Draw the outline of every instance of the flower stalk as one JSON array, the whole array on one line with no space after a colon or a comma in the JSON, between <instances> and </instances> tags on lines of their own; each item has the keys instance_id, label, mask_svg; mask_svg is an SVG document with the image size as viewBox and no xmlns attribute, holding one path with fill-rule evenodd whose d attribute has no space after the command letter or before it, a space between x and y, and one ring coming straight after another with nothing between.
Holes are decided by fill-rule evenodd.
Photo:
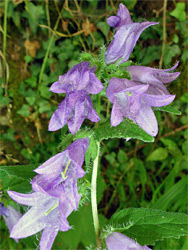
<instances>
[{"instance_id":1,"label":"flower stalk","mask_svg":"<svg viewBox=\"0 0 188 250\"><path fill-rule=\"evenodd\" d=\"M97 203L97 190L96 192L97 184L97 177L98 165L100 150L100 142L97 142L97 146L98 150L97 155L94 161L93 168L91 184L91 197L92 211L94 226L96 238L96 244L98 249L101 249L100 229L99 222L98 214Z\"/></svg>"}]
</instances>

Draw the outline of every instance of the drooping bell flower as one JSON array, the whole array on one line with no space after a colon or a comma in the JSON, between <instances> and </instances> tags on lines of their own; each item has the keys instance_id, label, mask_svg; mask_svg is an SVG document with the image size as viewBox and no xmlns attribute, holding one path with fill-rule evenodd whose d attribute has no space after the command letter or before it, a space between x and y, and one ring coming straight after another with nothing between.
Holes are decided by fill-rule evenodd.
<instances>
[{"instance_id":1,"label":"drooping bell flower","mask_svg":"<svg viewBox=\"0 0 188 250\"><path fill-rule=\"evenodd\" d=\"M68 92L83 90L89 93L93 94L97 94L102 91L103 87L102 83L99 80L96 76L94 72L96 71L96 67L94 65L91 69L89 62L81 62L81 63L74 66L65 74L59 77L58 81L52 84L50 91L51 91L55 93L70 93Z\"/></svg>"},{"instance_id":2,"label":"drooping bell flower","mask_svg":"<svg viewBox=\"0 0 188 250\"><path fill-rule=\"evenodd\" d=\"M148 90L148 94L152 94L161 95L165 94L169 95L169 93L165 85L175 80L180 74L180 72L177 72L169 73L169 71L175 70L179 63L178 61L172 68L168 69L158 69L142 66L131 66L126 69L129 71L131 78L132 81L139 84L148 84L149 86Z\"/></svg>"},{"instance_id":3,"label":"drooping bell flower","mask_svg":"<svg viewBox=\"0 0 188 250\"><path fill-rule=\"evenodd\" d=\"M146 246L142 246L132 239L125 235L118 232L113 232L106 238L106 242L107 248L109 250L152 250Z\"/></svg>"},{"instance_id":4,"label":"drooping bell flower","mask_svg":"<svg viewBox=\"0 0 188 250\"><path fill-rule=\"evenodd\" d=\"M130 14L127 8L122 4L120 4L117 16L112 16L107 19L107 23L112 27L116 27L116 31L113 40L107 49L107 50L105 54L105 61L108 65L117 62L118 60L122 58L121 62L120 60L118 64L118 65L128 60L131 53L138 39L142 32L143 31L150 26L158 24L157 22L148 22L148 21L140 23L133 23L131 19Z\"/></svg>"},{"instance_id":5,"label":"drooping bell flower","mask_svg":"<svg viewBox=\"0 0 188 250\"><path fill-rule=\"evenodd\" d=\"M106 92L108 98L113 104L111 115L111 125L116 126L122 122L124 117L128 118L132 120L136 123L144 130L149 134L153 136L156 136L158 132L158 126L156 118L154 113L151 107L158 107L165 106L171 103L174 99L176 95L151 95L147 94L148 89L150 85L139 85L131 81L126 79L112 78L109 82Z\"/></svg>"},{"instance_id":6,"label":"drooping bell flower","mask_svg":"<svg viewBox=\"0 0 188 250\"><path fill-rule=\"evenodd\" d=\"M11 231L14 226L22 216L20 212L16 210L15 209L15 208L9 205L8 205L6 209L3 204L3 203L0 202L0 215L3 215L3 217L7 226L9 230L10 233ZM13 237L16 242L18 243L18 240Z\"/></svg>"},{"instance_id":7,"label":"drooping bell flower","mask_svg":"<svg viewBox=\"0 0 188 250\"><path fill-rule=\"evenodd\" d=\"M72 213L73 209L71 205L64 194L62 187L63 186L59 186L58 188L51 190L51 194L44 192L35 192L28 194L23 194L12 191L7 191L10 197L17 202L23 205L32 206L19 220L14 226L10 234L10 237L16 239L25 238L32 235L37 233L43 230L39 245L41 250L50 250L59 230L62 231L66 231L71 228L66 218Z\"/></svg>"},{"instance_id":8,"label":"drooping bell flower","mask_svg":"<svg viewBox=\"0 0 188 250\"><path fill-rule=\"evenodd\" d=\"M88 95L86 91L75 91L66 95L65 99L59 104L57 109L52 116L50 121L48 130L51 131L55 131L61 128L67 123L69 129L72 134L75 134L81 126L83 122L86 118L92 121L93 122L98 122L100 119L98 115L92 106L92 102L90 97L89 94Z\"/></svg>"},{"instance_id":9,"label":"drooping bell flower","mask_svg":"<svg viewBox=\"0 0 188 250\"><path fill-rule=\"evenodd\" d=\"M51 194L51 190L55 189L60 185L66 198L75 210L77 209L80 198L78 193L77 182L77 178L81 178L85 175L85 171L82 168L83 163L85 154L89 145L89 138L81 138L83 139L78 139L66 148L63 152L56 155L52 157L36 169L34 171L39 174L33 178L32 182L32 187L34 191L38 192L42 192L44 191Z\"/></svg>"}]
</instances>

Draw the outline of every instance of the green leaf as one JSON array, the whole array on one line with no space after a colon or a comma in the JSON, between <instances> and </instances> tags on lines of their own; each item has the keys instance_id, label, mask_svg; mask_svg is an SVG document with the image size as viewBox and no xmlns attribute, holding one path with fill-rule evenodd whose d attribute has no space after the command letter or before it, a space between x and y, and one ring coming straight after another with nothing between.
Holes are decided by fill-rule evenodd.
<instances>
[{"instance_id":1,"label":"green leaf","mask_svg":"<svg viewBox=\"0 0 188 250\"><path fill-rule=\"evenodd\" d=\"M29 117L30 114L29 105L25 104L23 104L22 108L17 111L18 114L24 116L25 117Z\"/></svg>"},{"instance_id":2,"label":"green leaf","mask_svg":"<svg viewBox=\"0 0 188 250\"><path fill-rule=\"evenodd\" d=\"M26 165L6 166L0 166L0 173L2 185L4 190L8 190L6 189L13 190L19 192L23 192L23 186L24 188L24 192L27 192L31 190L31 187L30 180L36 175L35 172L33 172L34 169L38 167L39 164L33 164L31 165Z\"/></svg>"},{"instance_id":3,"label":"green leaf","mask_svg":"<svg viewBox=\"0 0 188 250\"><path fill-rule=\"evenodd\" d=\"M95 136L98 141L101 141L105 139L114 138L122 138L126 139L128 138L139 139L146 142L153 142L154 140L154 138L143 130L135 123L132 120L128 119L124 119L124 121L119 125L115 127L111 127L110 121L108 121L105 123L100 126L102 127L97 128L94 132Z\"/></svg>"},{"instance_id":4,"label":"green leaf","mask_svg":"<svg viewBox=\"0 0 188 250\"><path fill-rule=\"evenodd\" d=\"M174 185L157 200L152 206L152 208L158 209L162 208L163 209L167 209L169 206L169 204L176 203L179 199L181 200L180 198L181 196L183 200L184 198L184 196L187 190L188 178L187 180L186 176L183 178Z\"/></svg>"},{"instance_id":5,"label":"green leaf","mask_svg":"<svg viewBox=\"0 0 188 250\"><path fill-rule=\"evenodd\" d=\"M98 22L97 26L102 32L105 36L106 38L107 36L108 35L110 30L110 26L105 22Z\"/></svg>"},{"instance_id":6,"label":"green leaf","mask_svg":"<svg viewBox=\"0 0 188 250\"><path fill-rule=\"evenodd\" d=\"M181 236L187 235L188 219L188 215L181 213L175 213L152 209L146 208L127 208L129 209L124 209L114 214L109 221L112 226L112 231L120 232L135 240L142 245L154 245L156 241L162 240L166 238L178 238Z\"/></svg>"},{"instance_id":7,"label":"green leaf","mask_svg":"<svg viewBox=\"0 0 188 250\"><path fill-rule=\"evenodd\" d=\"M169 65L170 63L171 65L172 59L172 58L176 57L181 54L181 52L180 47L176 44L171 45L173 46L169 46L167 43L165 47L164 60L164 64L167 68Z\"/></svg>"},{"instance_id":8,"label":"green leaf","mask_svg":"<svg viewBox=\"0 0 188 250\"><path fill-rule=\"evenodd\" d=\"M176 4L176 8L171 12L170 13L171 16L175 17L180 21L185 21L186 19L185 4L186 3L181 2Z\"/></svg>"},{"instance_id":9,"label":"green leaf","mask_svg":"<svg viewBox=\"0 0 188 250\"><path fill-rule=\"evenodd\" d=\"M152 109L158 111L163 111L177 115L181 115L181 112L175 108L169 105L161 107L156 107Z\"/></svg>"},{"instance_id":10,"label":"green leaf","mask_svg":"<svg viewBox=\"0 0 188 250\"><path fill-rule=\"evenodd\" d=\"M163 161L168 156L168 152L166 148L159 147L153 151L146 159L146 161Z\"/></svg>"}]
</instances>

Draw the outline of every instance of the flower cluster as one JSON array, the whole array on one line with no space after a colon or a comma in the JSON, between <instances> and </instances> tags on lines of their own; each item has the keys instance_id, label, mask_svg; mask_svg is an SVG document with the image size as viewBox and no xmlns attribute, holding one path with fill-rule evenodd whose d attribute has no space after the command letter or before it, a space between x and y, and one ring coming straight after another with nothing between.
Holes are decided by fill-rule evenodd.
<instances>
[{"instance_id":1,"label":"flower cluster","mask_svg":"<svg viewBox=\"0 0 188 250\"><path fill-rule=\"evenodd\" d=\"M104 54L103 61L98 60L101 77L108 75L109 82L106 90L106 94L108 98L113 104L111 115L111 125L116 126L122 122L125 117L130 119L136 123L150 135L156 136L158 132L158 124L154 113L151 107L159 107L169 105L174 99L176 95L170 95L165 85L174 80L179 76L179 72L169 73L178 67L178 63L172 68L164 70L141 66L130 66L124 69L122 69L125 64L118 66L127 61L141 33L147 28L158 23L152 22L133 23L128 10L123 4L120 4L117 16L112 16L107 19L107 22L110 26L115 27L115 34L111 43ZM40 250L50 250L58 231L66 231L71 228L67 219L73 210L77 210L81 196L78 192L77 179L81 178L86 174L82 168L85 154L89 145L89 138L83 138L75 141L62 152L50 158L43 164L34 170L37 174L31 181L33 192L28 194L23 194L12 191L8 191L9 196L18 203L32 207L22 216L10 205L7 210L1 202L0 204L0 215L3 215L9 229L11 231L10 236L15 239L24 238L37 233L43 230L40 242ZM65 74L59 77L58 81L52 84L50 91L57 93L65 93L66 95L63 101L59 104L57 109L52 116L49 123L49 131L55 131L67 124L70 131L73 135L77 132L86 118L97 123L100 119L93 107L91 99L89 94L97 94L101 92L103 88L102 84L95 74L97 66L90 67L90 63L85 61L76 65ZM108 250L123 249L130 250L134 249L149 250L147 246L142 247L138 243L126 236L116 232L109 234L106 240ZM130 80L116 77L112 77L116 67L119 69L130 73ZM116 63L112 66L113 70L109 74L110 66L108 65ZM103 79L105 83L107 79Z\"/></svg>"},{"instance_id":2,"label":"flower cluster","mask_svg":"<svg viewBox=\"0 0 188 250\"><path fill-rule=\"evenodd\" d=\"M76 65L65 74L61 76L59 76L59 80L52 85L50 91L57 93L66 93L65 99L59 104L57 109L51 118L49 125L49 131L54 131L59 129L63 127L67 122L69 130L73 134L75 134L81 126L85 118L87 118L93 122L98 122L100 119L98 115L92 106L91 98L90 98L89 94L97 94L102 91L103 87L102 83L98 79L95 74L96 67L90 68L89 62L81 62L80 64Z\"/></svg>"},{"instance_id":3,"label":"flower cluster","mask_svg":"<svg viewBox=\"0 0 188 250\"><path fill-rule=\"evenodd\" d=\"M12 191L8 191L9 196L18 203L32 207L16 224L11 231L10 237L17 239L24 238L37 233L44 229L40 242L40 250L50 250L54 240L59 230L62 231L66 231L71 228L66 218L71 214L73 210L77 210L79 201L82 196L78 193L77 182L77 178L81 178L86 174L82 168L85 153L89 145L89 139L87 138L77 140L67 147L65 151L54 156L48 160L43 164L33 171L39 174L35 176L31 182L32 186L33 192L29 194L23 194Z\"/></svg>"},{"instance_id":4,"label":"flower cluster","mask_svg":"<svg viewBox=\"0 0 188 250\"><path fill-rule=\"evenodd\" d=\"M121 79L113 77L109 80L109 84L106 90L107 97L113 104L111 116L111 125L116 126L122 122L124 117L131 119L150 135L156 136L158 132L158 124L154 113L151 107L159 107L169 105L174 99L176 95L170 95L165 85L166 84L174 80L179 76L180 72L171 73L167 72L173 70L178 66L178 62L175 66L167 70L153 69L149 67L139 66L129 66L127 69L131 76L131 80L125 79ZM116 32L113 40L106 52L105 59L107 64L115 63L121 58L123 59L117 63L120 64L127 61L142 31L146 28L157 23L152 22L132 23L128 9L121 3L120 7L116 16L109 17L107 21L109 25L116 28Z\"/></svg>"}]
</instances>

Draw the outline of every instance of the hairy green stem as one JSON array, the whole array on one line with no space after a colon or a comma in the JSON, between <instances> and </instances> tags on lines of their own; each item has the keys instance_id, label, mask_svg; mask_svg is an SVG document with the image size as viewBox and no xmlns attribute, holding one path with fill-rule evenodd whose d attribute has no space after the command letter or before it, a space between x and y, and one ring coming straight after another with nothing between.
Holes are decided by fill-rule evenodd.
<instances>
[{"instance_id":1,"label":"hairy green stem","mask_svg":"<svg viewBox=\"0 0 188 250\"><path fill-rule=\"evenodd\" d=\"M100 144L101 143L97 142L97 146L98 150L97 155L94 161L93 168L91 184L91 197L92 211L94 226L96 238L96 244L98 249L101 249L100 229L98 216L97 201L97 194L96 190L97 186L97 177L98 165L100 149Z\"/></svg>"}]
</instances>

